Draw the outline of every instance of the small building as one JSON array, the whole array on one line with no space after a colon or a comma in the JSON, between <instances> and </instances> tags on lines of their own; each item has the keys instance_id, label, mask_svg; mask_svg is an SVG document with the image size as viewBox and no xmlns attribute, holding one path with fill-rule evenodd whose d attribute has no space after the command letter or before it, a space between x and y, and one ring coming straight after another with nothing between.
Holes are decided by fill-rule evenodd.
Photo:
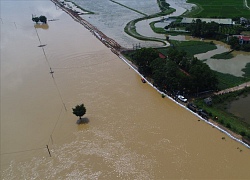
<instances>
[{"instance_id":1,"label":"small building","mask_svg":"<svg viewBox=\"0 0 250 180\"><path fill-rule=\"evenodd\" d=\"M212 106L212 100L209 96L208 98L205 98L204 101L206 104L210 106L211 104Z\"/></svg>"},{"instance_id":2,"label":"small building","mask_svg":"<svg viewBox=\"0 0 250 180\"><path fill-rule=\"evenodd\" d=\"M235 38L236 36L239 40L239 44L250 44L250 36L238 35L234 35Z\"/></svg>"}]
</instances>

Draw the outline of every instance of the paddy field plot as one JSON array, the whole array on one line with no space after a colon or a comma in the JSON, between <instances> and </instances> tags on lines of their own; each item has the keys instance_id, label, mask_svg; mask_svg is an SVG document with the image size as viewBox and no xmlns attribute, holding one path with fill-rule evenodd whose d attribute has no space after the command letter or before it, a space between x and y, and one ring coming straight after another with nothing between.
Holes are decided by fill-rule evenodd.
<instances>
[{"instance_id":1,"label":"paddy field plot","mask_svg":"<svg viewBox=\"0 0 250 180\"><path fill-rule=\"evenodd\" d=\"M245 0L219 0L221 1L215 0L206 1L202 0L188 0L188 3L192 3L197 5L198 7L195 11L191 12L188 16L195 17L201 17L205 18L214 17L223 17L227 18L240 17L250 18L250 9L247 8L245 4ZM249 7L249 0L247 0L248 4Z\"/></svg>"},{"instance_id":2,"label":"paddy field plot","mask_svg":"<svg viewBox=\"0 0 250 180\"><path fill-rule=\"evenodd\" d=\"M78 5L85 9L95 13L96 14L90 15L82 15L82 17L95 26L105 34L109 37L116 40L122 47L132 48L134 43L135 44L140 42L141 46L151 46L160 45L157 42L141 41L131 37L124 32L124 27L129 21L145 16L133 10L136 10L148 15L160 12L159 6L155 0L140 1L130 0L116 0L117 3L107 0L90 0L92 1L86 0L71 0Z\"/></svg>"}]
</instances>

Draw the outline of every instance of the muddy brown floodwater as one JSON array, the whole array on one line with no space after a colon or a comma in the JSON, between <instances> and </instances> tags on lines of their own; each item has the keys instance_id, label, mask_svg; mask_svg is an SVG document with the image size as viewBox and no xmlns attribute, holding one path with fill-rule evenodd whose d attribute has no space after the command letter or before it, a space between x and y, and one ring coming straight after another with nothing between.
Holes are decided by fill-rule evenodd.
<instances>
[{"instance_id":1,"label":"muddy brown floodwater","mask_svg":"<svg viewBox=\"0 0 250 180\"><path fill-rule=\"evenodd\" d=\"M198 121L199 118L174 102L167 98L163 99L160 94L147 84L141 83L140 77L120 59L98 40L90 32L48 1L1 1L1 179L8 179L151 179L174 179L178 178L193 179L210 178L239 179L248 179L250 175L250 150L239 142L232 140L228 136L202 121ZM40 44L30 14L45 15L49 19L60 19L56 21L49 21L48 28L40 28L36 29L44 47L38 47ZM76 125L77 118L72 113L72 107L83 102L88 110L84 117L89 120L88 124ZM51 155L47 151L46 145L48 145ZM53 78L50 72L50 67L53 72Z\"/></svg>"}]
</instances>

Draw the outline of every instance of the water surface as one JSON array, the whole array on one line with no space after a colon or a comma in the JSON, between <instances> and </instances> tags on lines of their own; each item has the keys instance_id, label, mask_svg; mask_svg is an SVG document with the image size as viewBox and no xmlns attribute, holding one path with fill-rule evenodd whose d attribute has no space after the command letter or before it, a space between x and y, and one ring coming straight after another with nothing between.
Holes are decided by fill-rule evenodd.
<instances>
[{"instance_id":1,"label":"water surface","mask_svg":"<svg viewBox=\"0 0 250 180\"><path fill-rule=\"evenodd\" d=\"M51 1L1 1L1 17L3 22L1 26L1 173L2 179L130 179L173 179L180 178L199 179L203 178L212 179L219 178L230 179L247 179L250 175L250 153L249 149L202 121L198 121L199 118L167 98L163 99L160 94L148 85L141 83L140 77L87 30L51 3ZM37 29L42 44L46 44L44 49L38 47L40 44L30 14L46 15L48 19L60 19L56 21L49 22L47 29ZM83 102L88 110L84 117L90 120L88 124L77 125L76 122L78 118L72 114L72 107ZM49 156L46 145L49 147L52 157ZM54 71L53 78L50 72L50 68Z\"/></svg>"}]
</instances>

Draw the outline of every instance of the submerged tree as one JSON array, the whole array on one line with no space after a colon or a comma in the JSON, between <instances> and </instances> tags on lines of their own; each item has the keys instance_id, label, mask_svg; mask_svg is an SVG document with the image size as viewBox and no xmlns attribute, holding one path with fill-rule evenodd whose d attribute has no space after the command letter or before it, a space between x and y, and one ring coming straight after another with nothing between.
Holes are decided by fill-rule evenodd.
<instances>
[{"instance_id":1,"label":"submerged tree","mask_svg":"<svg viewBox=\"0 0 250 180\"><path fill-rule=\"evenodd\" d=\"M80 118L81 120L81 118L86 112L86 107L85 109L84 104L80 104L82 105L76 105L75 108L72 108L73 112L73 114Z\"/></svg>"},{"instance_id":2,"label":"submerged tree","mask_svg":"<svg viewBox=\"0 0 250 180\"><path fill-rule=\"evenodd\" d=\"M47 24L47 18L44 16L40 16L39 19L42 23Z\"/></svg>"},{"instance_id":3,"label":"submerged tree","mask_svg":"<svg viewBox=\"0 0 250 180\"><path fill-rule=\"evenodd\" d=\"M37 23L40 21L39 17L32 17L32 21L33 21Z\"/></svg>"}]
</instances>

